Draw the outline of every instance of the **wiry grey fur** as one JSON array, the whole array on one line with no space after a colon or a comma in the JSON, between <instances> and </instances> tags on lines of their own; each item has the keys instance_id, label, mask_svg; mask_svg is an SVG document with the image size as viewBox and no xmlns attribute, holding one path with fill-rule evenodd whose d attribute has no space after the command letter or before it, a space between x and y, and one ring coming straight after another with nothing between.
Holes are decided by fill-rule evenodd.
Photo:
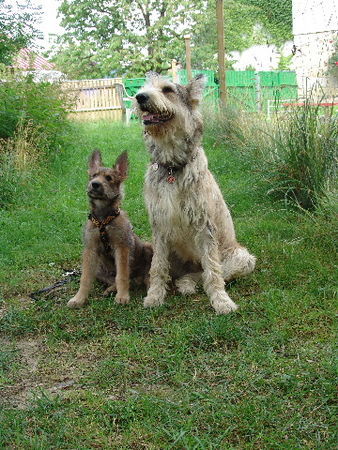
<instances>
[{"instance_id":1,"label":"wiry grey fur","mask_svg":"<svg viewBox=\"0 0 338 450\"><path fill-rule=\"evenodd\" d=\"M225 314L238 308L224 290L224 281L250 273L255 267L255 257L237 242L231 216L217 183L208 168L208 162L201 144L202 132L202 118L198 108L204 86L204 79L200 76L195 78L186 86L172 83L159 76L152 75L145 86L136 96L136 108L145 125L145 139L151 155L152 162L147 171L145 183L145 198L152 226L154 253L150 273L150 286L143 305L149 307L163 304L170 278L169 271L172 258L177 256L184 262L189 261L201 266L202 274L189 274L175 282L182 293L190 293L194 291L196 282L201 275L204 288L210 299L211 304L217 313ZM174 167L175 182L168 183L169 167Z\"/></svg>"}]
</instances>

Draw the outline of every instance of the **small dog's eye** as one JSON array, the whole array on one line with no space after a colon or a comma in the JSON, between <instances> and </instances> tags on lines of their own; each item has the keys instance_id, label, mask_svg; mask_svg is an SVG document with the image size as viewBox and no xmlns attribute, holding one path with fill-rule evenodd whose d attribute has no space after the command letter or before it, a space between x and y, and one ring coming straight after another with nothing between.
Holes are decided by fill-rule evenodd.
<instances>
[{"instance_id":1,"label":"small dog's eye","mask_svg":"<svg viewBox=\"0 0 338 450\"><path fill-rule=\"evenodd\" d=\"M90 177L95 178L100 174L96 173L94 174Z\"/></svg>"},{"instance_id":2,"label":"small dog's eye","mask_svg":"<svg viewBox=\"0 0 338 450\"><path fill-rule=\"evenodd\" d=\"M107 181L111 181L112 179L113 178L109 175L108 175L105 177Z\"/></svg>"},{"instance_id":3,"label":"small dog's eye","mask_svg":"<svg viewBox=\"0 0 338 450\"><path fill-rule=\"evenodd\" d=\"M166 86L162 88L162 91L164 94L169 93L173 93L174 91L171 87L167 86Z\"/></svg>"}]
</instances>

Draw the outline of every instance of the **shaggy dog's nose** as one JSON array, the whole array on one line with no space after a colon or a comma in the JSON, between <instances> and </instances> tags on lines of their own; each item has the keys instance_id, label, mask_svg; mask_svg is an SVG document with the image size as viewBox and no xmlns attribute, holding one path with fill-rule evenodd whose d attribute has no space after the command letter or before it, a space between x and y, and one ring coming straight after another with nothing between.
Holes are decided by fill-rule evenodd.
<instances>
[{"instance_id":1,"label":"shaggy dog's nose","mask_svg":"<svg viewBox=\"0 0 338 450\"><path fill-rule=\"evenodd\" d=\"M136 99L139 104L143 104L144 103L149 99L149 95L142 93L136 95Z\"/></svg>"},{"instance_id":2,"label":"shaggy dog's nose","mask_svg":"<svg viewBox=\"0 0 338 450\"><path fill-rule=\"evenodd\" d=\"M96 190L100 188L101 184L101 183L96 182L92 182L92 184L91 184L93 189Z\"/></svg>"}]
</instances>

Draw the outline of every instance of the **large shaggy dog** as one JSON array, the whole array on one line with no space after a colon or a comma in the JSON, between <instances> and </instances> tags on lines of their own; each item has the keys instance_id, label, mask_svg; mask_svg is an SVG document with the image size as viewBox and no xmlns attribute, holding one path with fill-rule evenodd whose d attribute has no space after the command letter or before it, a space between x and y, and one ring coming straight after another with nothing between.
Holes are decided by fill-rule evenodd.
<instances>
[{"instance_id":1,"label":"large shaggy dog","mask_svg":"<svg viewBox=\"0 0 338 450\"><path fill-rule=\"evenodd\" d=\"M255 268L255 257L237 242L231 216L216 182L208 167L207 159L201 144L202 132L202 119L198 107L202 96L204 85L204 77L198 76L186 86L173 83L156 74L151 74L146 85L136 94L136 107L145 127L145 139L149 148L152 162L147 171L145 186L145 198L152 227L154 252L150 273L150 286L143 306L150 307L163 304L170 278L170 261L179 257L182 261L200 264L202 271L201 275L204 288L210 299L211 304L217 313L225 314L237 309L237 305L230 299L224 288L224 281L248 274ZM191 293L199 276L195 273L185 276L175 282L182 293Z\"/></svg>"}]
</instances>

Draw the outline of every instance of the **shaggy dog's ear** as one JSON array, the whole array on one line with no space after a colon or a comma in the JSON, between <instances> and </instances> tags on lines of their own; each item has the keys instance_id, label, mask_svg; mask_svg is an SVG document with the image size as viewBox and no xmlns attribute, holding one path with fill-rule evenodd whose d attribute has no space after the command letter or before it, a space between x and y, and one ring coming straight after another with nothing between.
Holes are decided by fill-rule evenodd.
<instances>
[{"instance_id":1,"label":"shaggy dog's ear","mask_svg":"<svg viewBox=\"0 0 338 450\"><path fill-rule=\"evenodd\" d=\"M151 82L158 79L160 76L160 74L154 71L148 71L146 74L146 80L149 82Z\"/></svg>"},{"instance_id":2,"label":"shaggy dog's ear","mask_svg":"<svg viewBox=\"0 0 338 450\"><path fill-rule=\"evenodd\" d=\"M94 150L89 159L89 169L88 173L91 174L97 172L99 168L103 166L101 154L99 150Z\"/></svg>"},{"instance_id":3,"label":"shaggy dog's ear","mask_svg":"<svg viewBox=\"0 0 338 450\"><path fill-rule=\"evenodd\" d=\"M124 151L117 159L115 164L114 167L119 173L120 176L123 180L127 178L128 166L128 156L127 151Z\"/></svg>"},{"instance_id":4,"label":"shaggy dog's ear","mask_svg":"<svg viewBox=\"0 0 338 450\"><path fill-rule=\"evenodd\" d=\"M186 86L188 93L188 97L193 108L194 108L198 106L203 96L203 92L205 85L205 78L203 74L199 74Z\"/></svg>"}]
</instances>

